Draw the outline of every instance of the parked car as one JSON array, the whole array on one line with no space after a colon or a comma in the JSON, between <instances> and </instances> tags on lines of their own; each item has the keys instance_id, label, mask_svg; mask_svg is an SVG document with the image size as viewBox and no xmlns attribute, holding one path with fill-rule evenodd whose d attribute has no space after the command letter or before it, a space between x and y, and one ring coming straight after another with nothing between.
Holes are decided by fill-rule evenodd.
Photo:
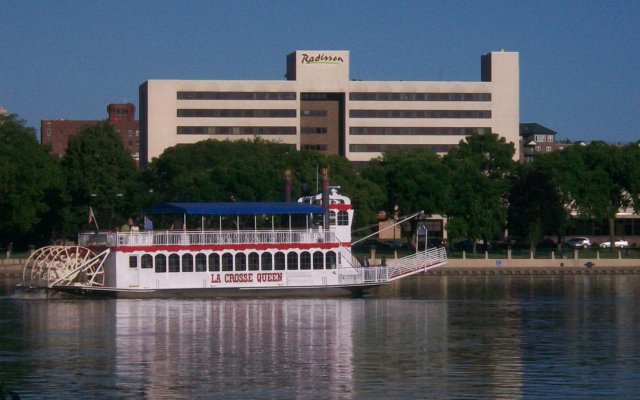
<instances>
[{"instance_id":1,"label":"parked car","mask_svg":"<svg viewBox=\"0 0 640 400\"><path fill-rule=\"evenodd\" d=\"M570 247L575 248L587 248L591 246L591 243L589 239L585 237L575 237L566 241L565 244Z\"/></svg>"},{"instance_id":2,"label":"parked car","mask_svg":"<svg viewBox=\"0 0 640 400\"><path fill-rule=\"evenodd\" d=\"M614 248L625 248L629 247L629 244L627 240L620 239L614 241ZM602 243L600 245L601 248L610 248L611 246L610 240Z\"/></svg>"}]
</instances>

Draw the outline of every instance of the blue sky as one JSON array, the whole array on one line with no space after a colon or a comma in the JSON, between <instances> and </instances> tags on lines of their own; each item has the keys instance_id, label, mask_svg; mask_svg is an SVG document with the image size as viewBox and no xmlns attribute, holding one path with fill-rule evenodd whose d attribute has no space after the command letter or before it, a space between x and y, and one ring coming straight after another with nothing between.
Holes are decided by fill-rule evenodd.
<instances>
[{"instance_id":1,"label":"blue sky","mask_svg":"<svg viewBox=\"0 0 640 400\"><path fill-rule=\"evenodd\" d=\"M296 50L347 50L351 51L351 77L366 80L480 81L480 55L501 49L520 52L521 96L521 122L538 122L558 132L559 139L625 142L640 140L640 1L375 1L305 1L301 0L261 1L131 1L109 0L71 1L1 0L0 5L0 106L26 120L28 125L39 130L40 119L106 119L106 104L125 101L138 103L138 85L149 79L284 80L286 54Z\"/></svg>"}]
</instances>

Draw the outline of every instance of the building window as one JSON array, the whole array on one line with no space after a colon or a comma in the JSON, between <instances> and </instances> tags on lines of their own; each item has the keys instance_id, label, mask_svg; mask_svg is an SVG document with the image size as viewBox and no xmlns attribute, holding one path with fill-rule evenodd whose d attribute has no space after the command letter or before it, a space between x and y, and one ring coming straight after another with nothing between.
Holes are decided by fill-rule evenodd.
<instances>
[{"instance_id":1,"label":"building window","mask_svg":"<svg viewBox=\"0 0 640 400\"><path fill-rule=\"evenodd\" d=\"M402 119L423 118L436 119L440 118L461 119L491 118L491 110L364 110L352 109L349 114L351 118L387 118Z\"/></svg>"},{"instance_id":2,"label":"building window","mask_svg":"<svg viewBox=\"0 0 640 400\"><path fill-rule=\"evenodd\" d=\"M226 126L222 127L214 126L177 126L177 135L248 135L255 136L278 135L296 135L296 127L279 126L257 127L232 127Z\"/></svg>"},{"instance_id":3,"label":"building window","mask_svg":"<svg viewBox=\"0 0 640 400\"><path fill-rule=\"evenodd\" d=\"M491 132L491 128L487 127L349 127L349 135L408 135L424 135L445 136L443 135L466 136L477 134L485 134Z\"/></svg>"},{"instance_id":4,"label":"building window","mask_svg":"<svg viewBox=\"0 0 640 400\"><path fill-rule=\"evenodd\" d=\"M455 146L451 144L417 145L409 144L352 144L348 146L350 152L365 152L382 153L391 151L404 150L420 147L424 147L429 148L438 153L444 153L448 152L451 148Z\"/></svg>"},{"instance_id":5,"label":"building window","mask_svg":"<svg viewBox=\"0 0 640 400\"><path fill-rule=\"evenodd\" d=\"M295 109L177 109L177 117L186 118L295 118L297 113Z\"/></svg>"},{"instance_id":6,"label":"building window","mask_svg":"<svg viewBox=\"0 0 640 400\"><path fill-rule=\"evenodd\" d=\"M483 101L481 102L491 101L491 93L424 93L390 92L379 92L375 93L367 92L351 92L349 95L349 99L355 101Z\"/></svg>"},{"instance_id":7,"label":"building window","mask_svg":"<svg viewBox=\"0 0 640 400\"><path fill-rule=\"evenodd\" d=\"M327 151L328 147L328 145L324 144L306 144L301 146L302 150L315 151Z\"/></svg>"},{"instance_id":8,"label":"building window","mask_svg":"<svg viewBox=\"0 0 640 400\"><path fill-rule=\"evenodd\" d=\"M328 112L326 111L328 110L312 110L304 109L302 110L301 111L301 116L306 117L326 117Z\"/></svg>"},{"instance_id":9,"label":"building window","mask_svg":"<svg viewBox=\"0 0 640 400\"><path fill-rule=\"evenodd\" d=\"M551 152L552 150L551 146L546 146L546 152Z\"/></svg>"},{"instance_id":10,"label":"building window","mask_svg":"<svg viewBox=\"0 0 640 400\"><path fill-rule=\"evenodd\" d=\"M296 92L228 92L206 91L177 91L177 100L296 100Z\"/></svg>"},{"instance_id":11,"label":"building window","mask_svg":"<svg viewBox=\"0 0 640 400\"><path fill-rule=\"evenodd\" d=\"M327 132L327 128L325 127L301 127L301 133L304 134L326 134Z\"/></svg>"}]
</instances>

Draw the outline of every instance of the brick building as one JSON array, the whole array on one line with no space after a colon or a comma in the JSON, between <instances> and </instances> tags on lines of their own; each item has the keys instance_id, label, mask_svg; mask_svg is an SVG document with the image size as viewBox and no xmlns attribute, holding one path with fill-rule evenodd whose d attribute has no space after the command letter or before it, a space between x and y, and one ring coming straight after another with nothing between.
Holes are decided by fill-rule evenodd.
<instances>
[{"instance_id":1,"label":"brick building","mask_svg":"<svg viewBox=\"0 0 640 400\"><path fill-rule=\"evenodd\" d=\"M121 136L125 148L137 162L139 159L139 122L135 118L135 105L130 103L122 104L110 104L107 106L108 118L107 120ZM87 126L103 122L105 120L73 120L60 119L56 120L41 120L41 143L50 146L52 153L61 157L65 154L68 144L69 138L74 135L81 129Z\"/></svg>"}]
</instances>

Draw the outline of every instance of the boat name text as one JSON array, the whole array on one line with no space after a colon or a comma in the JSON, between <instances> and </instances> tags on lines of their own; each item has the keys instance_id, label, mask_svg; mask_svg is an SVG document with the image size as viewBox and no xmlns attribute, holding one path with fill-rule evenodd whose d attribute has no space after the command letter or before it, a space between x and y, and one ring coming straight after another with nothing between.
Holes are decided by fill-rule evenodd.
<instances>
[{"instance_id":1,"label":"boat name text","mask_svg":"<svg viewBox=\"0 0 640 400\"><path fill-rule=\"evenodd\" d=\"M283 273L259 273L255 274L249 273L239 273L217 274L211 274L211 284L222 283L251 283L256 282L260 283L267 282L283 282Z\"/></svg>"}]
</instances>

